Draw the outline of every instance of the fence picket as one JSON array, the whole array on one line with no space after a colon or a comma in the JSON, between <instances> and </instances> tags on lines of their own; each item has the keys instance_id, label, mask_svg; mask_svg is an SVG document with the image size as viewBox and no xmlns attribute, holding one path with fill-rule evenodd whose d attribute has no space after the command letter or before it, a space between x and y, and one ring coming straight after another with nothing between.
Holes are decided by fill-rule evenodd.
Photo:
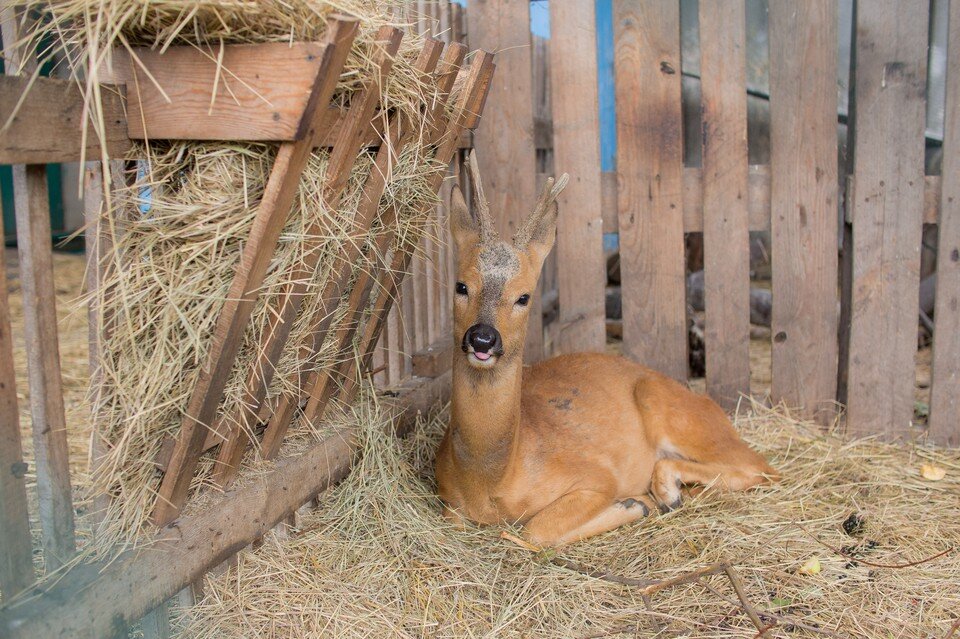
<instances>
[{"instance_id":1,"label":"fence picket","mask_svg":"<svg viewBox=\"0 0 960 639\"><path fill-rule=\"evenodd\" d=\"M773 295L772 324L772 399L802 409L803 414L826 424L835 414L837 359L837 161L836 140L837 100L835 73L837 61L837 5L835 0L812 0L799 4L786 0L773 0L769 8L770 54L771 145L772 259Z\"/></svg>"}]
</instances>

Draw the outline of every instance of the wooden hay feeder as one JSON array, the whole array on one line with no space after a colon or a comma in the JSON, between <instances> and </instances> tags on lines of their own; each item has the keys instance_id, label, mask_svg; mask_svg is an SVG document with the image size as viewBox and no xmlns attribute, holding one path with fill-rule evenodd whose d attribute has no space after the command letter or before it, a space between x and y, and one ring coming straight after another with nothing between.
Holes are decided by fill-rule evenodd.
<instances>
[{"instance_id":1,"label":"wooden hay feeder","mask_svg":"<svg viewBox=\"0 0 960 639\"><path fill-rule=\"evenodd\" d=\"M421 122L405 122L401 113L391 114L383 131L371 125L403 33L392 26L380 29L374 53L375 70L344 111L330 103L358 28L356 19L332 17L324 43L224 45L217 60L194 46L137 52L138 63L115 64L115 85L103 88L103 129L98 137L81 131L86 114L83 95L72 81L25 77L0 76L0 116L13 124L0 134L0 163L15 163L26 322L28 328L33 423L49 426L35 436L44 551L48 572L70 561L75 553L74 523L60 388L44 163L121 157L135 140L214 140L279 142L279 148L203 367L175 440L171 439L159 464L164 473L152 519L161 530L149 548L126 552L110 562L75 565L54 584L35 585L23 472L0 476L0 540L4 549L0 580L5 603L22 594L0 613L2 636L100 636L123 629L255 540L348 471L356 452L351 433L340 433L292 458L281 460L265 479L227 492L217 507L180 518L201 455L218 445L214 482L226 489L236 476L251 440L238 424L266 423L260 444L263 457L274 458L297 408L305 401L304 418L319 419L330 400L351 401L358 391L358 377L368 373L377 341L415 246L388 251L396 243L395 210L378 211L396 156L415 139L433 149L433 159L447 167L454 158L463 134L477 125L494 68L492 55L478 50L462 69L466 46L427 38L414 66L434 83L441 100L423 105ZM326 281L322 299L329 312L313 328L309 344L286 343L307 291L300 278L292 278L274 311L276 319L260 338L259 359L248 368L244 390L247 401L229 421L216 413L307 160L315 147L331 147L322 198L335 211L361 148L377 148L373 167L363 179L361 203L350 227L357 238L379 228L374 245L345 241L346 253ZM340 354L334 367L298 376L299 396L287 395L270 404L264 401L276 365L284 348L316 348L331 337ZM99 162L88 164L87 200L94 202L88 235L89 287L97 287L105 247L99 244L100 202L110 187ZM23 467L14 384L0 385L0 461L5 469ZM13 380L5 278L0 276L0 376ZM399 411L424 409L436 398L438 384L428 384L398 401ZM352 268L367 250L389 262L355 275ZM346 297L348 320L331 326L332 311ZM17 42L14 22L4 22L4 43ZM229 69L234 90L227 96L220 70ZM430 181L434 193L441 187L442 172ZM226 97L211 107L211 89ZM309 237L322 237L325 229L315 228ZM345 356L356 347L359 358Z\"/></svg>"}]
</instances>

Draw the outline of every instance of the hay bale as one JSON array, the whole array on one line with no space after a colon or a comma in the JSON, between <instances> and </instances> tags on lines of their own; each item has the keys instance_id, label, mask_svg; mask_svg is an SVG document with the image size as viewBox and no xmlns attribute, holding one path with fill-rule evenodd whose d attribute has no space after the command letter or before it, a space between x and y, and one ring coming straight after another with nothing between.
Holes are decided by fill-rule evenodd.
<instances>
[{"instance_id":1,"label":"hay bale","mask_svg":"<svg viewBox=\"0 0 960 639\"><path fill-rule=\"evenodd\" d=\"M224 636L293 637L305 636L556 637L642 636L755 637L758 631L735 605L735 594L723 574L705 578L704 585L688 584L657 592L647 608L637 589L588 576L556 565L551 553L534 554L500 538L498 528L460 530L442 521L432 476L433 456L448 415L442 410L400 446L379 436L382 418L373 406L363 405L355 417L366 436L363 456L356 470L301 522L299 531L287 540L268 536L260 549L240 554L238 564L222 575L207 577L203 600L180 614L180 636L200 639ZM960 453L861 440L852 442L791 418L787 412L754 406L735 420L744 437L784 473L783 483L747 493L722 494L711 490L687 501L682 508L560 550L558 556L586 567L629 577L663 579L725 559L737 566L752 606L788 618L804 627L781 623L766 632L765 637L945 637L960 605L960 528ZM929 482L919 476L919 466L929 461L950 470L942 482ZM945 555L915 566L882 569L865 563L900 565L922 560L947 550ZM812 558L819 560L820 573L805 576L800 569ZM822 546L820 541L855 558L848 559ZM849 524L851 512L861 516L856 526Z\"/></svg>"},{"instance_id":2,"label":"hay bale","mask_svg":"<svg viewBox=\"0 0 960 639\"><path fill-rule=\"evenodd\" d=\"M93 293L100 311L102 385L91 390L94 431L106 452L92 472L90 498L107 493L113 500L94 538L101 550L135 542L151 529L148 519L156 501L162 473L153 464L165 438L175 437L210 347L214 329L251 228L278 145L274 144L153 141L135 146L126 159L132 168L126 185L114 193L105 220L113 248L103 259L106 270L102 287ZM58 0L39 4L50 15L28 36L40 40L52 36L66 52L68 64L97 86L98 74L110 65L111 51L123 48L322 40L330 13L342 13L358 18L359 30L333 100L344 108L372 73L374 37L383 25L403 26L397 15L398 2L379 0L291 0L258 2L177 0ZM311 157L248 326L219 411L229 416L242 400L242 388L281 295L310 249L322 251L317 268L310 273L307 293L268 393L269 399L296 389L285 387L291 374L333 364L330 343L309 356L297 348L321 314L321 293L334 267L339 267L350 224L358 206L363 183L373 166L374 152L364 150L354 163L350 181L337 210L327 210L322 195L328 152L318 149ZM380 208L397 207L400 241L417 241L426 226L419 214L438 202L427 183L441 170L426 144L414 143L397 152ZM436 101L435 89L413 66L424 40L408 31L386 82L377 117L400 113L419 119L424 105ZM313 239L305 234L313 221L323 219L331 236ZM193 492L208 481L212 465L207 458L194 477ZM348 266L353 278L387 256ZM297 419L290 433L309 436L314 427ZM94 89L85 95L94 113L98 102ZM334 328L347 309L342 302L334 313ZM372 248L376 224L367 237L356 240Z\"/></svg>"}]
</instances>

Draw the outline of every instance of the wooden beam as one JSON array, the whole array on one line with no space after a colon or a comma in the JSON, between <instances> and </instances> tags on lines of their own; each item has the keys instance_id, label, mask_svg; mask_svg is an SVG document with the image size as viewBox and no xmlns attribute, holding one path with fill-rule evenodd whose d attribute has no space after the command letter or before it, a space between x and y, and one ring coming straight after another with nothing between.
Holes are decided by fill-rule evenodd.
<instances>
[{"instance_id":1,"label":"wooden beam","mask_svg":"<svg viewBox=\"0 0 960 639\"><path fill-rule=\"evenodd\" d=\"M7 601L34 582L31 540L25 478L29 466L23 461L13 351L5 261L0 259L0 545L4 549L0 556L0 590ZM3 246L3 228L0 224L0 246Z\"/></svg>"},{"instance_id":2,"label":"wooden beam","mask_svg":"<svg viewBox=\"0 0 960 639\"><path fill-rule=\"evenodd\" d=\"M55 290L53 280L52 245L46 171L45 165L30 164L12 166L19 256L30 395L31 418L45 568L49 573L59 568L75 555L74 520L59 354ZM22 67L29 74L37 65L31 53L27 58L17 47L19 43L18 25L22 24L13 7L6 7L1 18L5 62L9 73Z\"/></svg>"},{"instance_id":3,"label":"wooden beam","mask_svg":"<svg viewBox=\"0 0 960 639\"><path fill-rule=\"evenodd\" d=\"M44 637L85 639L124 634L128 626L207 572L253 542L329 486L346 476L358 455L357 432L345 428L298 455L278 461L274 469L239 488L226 493L220 501L159 531L153 540L110 561L79 564L45 587L38 587L31 597L0 611L0 636L12 639ZM433 380L420 380L400 390L397 397L381 397L380 404L395 416L389 429L401 437L415 424L417 416L449 397L450 375Z\"/></svg>"},{"instance_id":4,"label":"wooden beam","mask_svg":"<svg viewBox=\"0 0 960 639\"><path fill-rule=\"evenodd\" d=\"M312 150L314 133L328 112L326 108L335 88L358 27L355 19L336 18L330 20L327 33L330 46L325 48L305 111L312 125L311 129L300 141L283 143L279 150L262 198L254 224L215 330L205 366L191 396L181 425L176 448L159 490L158 500L153 515L154 523L162 526L176 518L187 496L192 476L200 456L207 429L212 425L246 327L286 218L297 192L301 175Z\"/></svg>"},{"instance_id":5,"label":"wooden beam","mask_svg":"<svg viewBox=\"0 0 960 639\"><path fill-rule=\"evenodd\" d=\"M100 158L100 142L91 125L85 142L82 135L84 105L79 86L72 81L39 77L32 81L26 77L0 76L0 164L34 163L39 164L78 161L82 156L89 160ZM126 118L123 108L122 87L102 86L106 149L107 154L112 157L120 157L130 149L131 143L126 132Z\"/></svg>"},{"instance_id":6,"label":"wooden beam","mask_svg":"<svg viewBox=\"0 0 960 639\"><path fill-rule=\"evenodd\" d=\"M773 296L777 302L772 308L772 401L801 409L799 414L828 426L836 414L836 400L838 343L837 288L838 264L836 112L837 0L808 0L798 5L788 0L774 0L769 7L770 40L777 44L770 49L772 208L772 256Z\"/></svg>"},{"instance_id":7,"label":"wooden beam","mask_svg":"<svg viewBox=\"0 0 960 639\"><path fill-rule=\"evenodd\" d=\"M938 254L932 382L929 423L931 439L938 443L956 447L960 445L960 361L960 2L952 2L950 7L947 69L952 70L947 79L947 89L943 165L943 180L940 201L942 207L938 240Z\"/></svg>"},{"instance_id":8,"label":"wooden beam","mask_svg":"<svg viewBox=\"0 0 960 639\"><path fill-rule=\"evenodd\" d=\"M853 272L847 406L847 430L852 435L882 435L887 438L909 437L913 413L921 234L923 207L925 101L928 13L928 4L905 4L891 0L862 0L857 6L856 43L856 132L854 150L855 191L853 201Z\"/></svg>"},{"instance_id":9,"label":"wooden beam","mask_svg":"<svg viewBox=\"0 0 960 639\"><path fill-rule=\"evenodd\" d=\"M290 283L280 295L279 306L272 314L273 319L260 340L257 359L250 368L244 388L244 398L228 420L228 435L218 454L213 476L214 483L223 487L236 477L256 421L256 416L272 381L275 370L323 252L324 241L336 233L331 220L325 217L311 223L304 235L309 239L304 246L301 263L290 279ZM321 196L328 211L338 210L360 147L360 136L381 100L383 86L387 79L404 33L395 27L382 27L376 38L378 45L372 56L372 65L376 70L363 89L353 100L344 126L340 131L327 165ZM322 299L321 317L332 317L341 295L340 287L345 284L359 250L356 239L345 242L345 259L339 260L329 275ZM386 181L383 174L374 169L367 182L373 182L372 192L365 192L369 204L358 211L355 223L360 234L370 227ZM389 155L392 151L391 145L384 145L382 155Z\"/></svg>"},{"instance_id":10,"label":"wooden beam","mask_svg":"<svg viewBox=\"0 0 960 639\"><path fill-rule=\"evenodd\" d=\"M432 345L412 355L412 361L413 375L419 377L425 377L432 378L440 376L451 368L451 360L453 349L448 339Z\"/></svg>"},{"instance_id":11,"label":"wooden beam","mask_svg":"<svg viewBox=\"0 0 960 639\"><path fill-rule=\"evenodd\" d=\"M600 164L595 9L592 3L552 2L550 6L551 29L550 48L550 80L553 129L554 167L555 174L570 173L571 181L558 198L559 212L557 223L557 254L559 301L559 335L556 353L605 350L605 304L606 262L603 250L602 191Z\"/></svg>"},{"instance_id":12,"label":"wooden beam","mask_svg":"<svg viewBox=\"0 0 960 639\"><path fill-rule=\"evenodd\" d=\"M709 310L705 324L706 380L707 391L720 405L728 410L736 406L741 395L750 393L749 322L749 275L748 182L746 85L745 5L743 0L700 0L700 15L702 115L702 155L703 177L705 304Z\"/></svg>"},{"instance_id":13,"label":"wooden beam","mask_svg":"<svg viewBox=\"0 0 960 639\"><path fill-rule=\"evenodd\" d=\"M614 3L614 18L617 125L618 208L622 278L624 351L627 356L683 382L687 375L687 343L683 210L683 190L679 4L672 2L642 2L634 0Z\"/></svg>"},{"instance_id":14,"label":"wooden beam","mask_svg":"<svg viewBox=\"0 0 960 639\"><path fill-rule=\"evenodd\" d=\"M498 229L505 239L511 238L523 220L533 211L536 200L536 154L533 135L533 97L529 0L474 0L469 9L471 45L489 51L499 51L497 80L489 91L489 103L484 110L486 125L474 133L478 164L486 195ZM540 298L538 291L531 299L524 362L531 364L544 357Z\"/></svg>"}]
</instances>

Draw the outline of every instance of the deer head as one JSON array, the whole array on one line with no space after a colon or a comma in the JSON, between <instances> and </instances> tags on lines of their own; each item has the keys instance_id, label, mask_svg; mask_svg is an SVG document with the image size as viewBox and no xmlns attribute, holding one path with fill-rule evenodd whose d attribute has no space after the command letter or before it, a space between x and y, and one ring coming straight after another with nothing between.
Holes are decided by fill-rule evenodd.
<instances>
[{"instance_id":1,"label":"deer head","mask_svg":"<svg viewBox=\"0 0 960 639\"><path fill-rule=\"evenodd\" d=\"M454 316L455 336L469 365L478 369L491 369L500 361L520 360L525 339L530 300L539 278L543 262L554 244L556 232L557 206L556 199L566 184L569 177L565 174L555 183L552 177L547 180L535 209L523 223L510 242L502 241L494 228L478 171L475 154L471 154L468 161L473 188L475 216L471 215L459 186L454 186L450 215L451 230L457 249L457 279L455 287Z\"/></svg>"}]
</instances>

